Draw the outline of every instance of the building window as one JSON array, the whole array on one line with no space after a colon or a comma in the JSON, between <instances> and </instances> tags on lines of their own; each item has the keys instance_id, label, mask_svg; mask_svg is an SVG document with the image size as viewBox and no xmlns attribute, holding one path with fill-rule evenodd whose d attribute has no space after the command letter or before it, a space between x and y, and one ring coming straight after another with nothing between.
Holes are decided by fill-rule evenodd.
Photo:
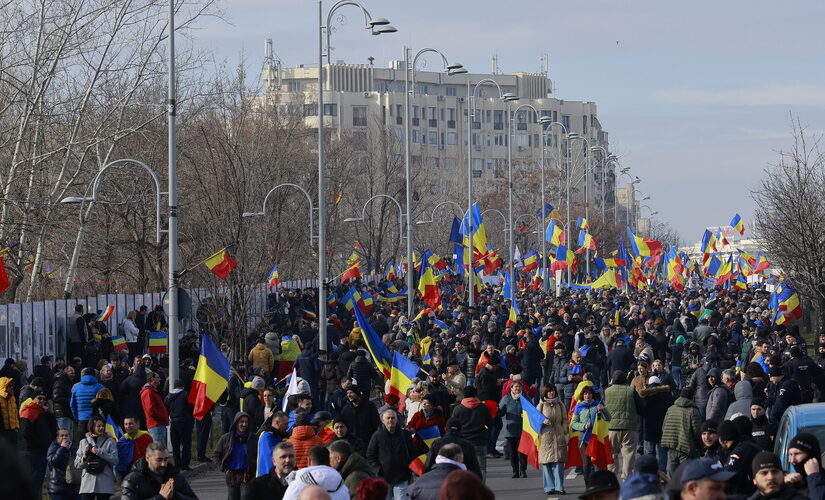
<instances>
[{"instance_id":1,"label":"building window","mask_svg":"<svg viewBox=\"0 0 825 500\"><path fill-rule=\"evenodd\" d=\"M420 130L416 129L413 129L411 133L412 139L412 143L420 143L421 141L421 134Z\"/></svg>"},{"instance_id":2,"label":"building window","mask_svg":"<svg viewBox=\"0 0 825 500\"><path fill-rule=\"evenodd\" d=\"M367 127L367 106L352 106L352 110L353 126Z\"/></svg>"},{"instance_id":3,"label":"building window","mask_svg":"<svg viewBox=\"0 0 825 500\"><path fill-rule=\"evenodd\" d=\"M582 132L583 134L587 134L587 129L588 119L587 115L583 115L582 120Z\"/></svg>"},{"instance_id":4,"label":"building window","mask_svg":"<svg viewBox=\"0 0 825 500\"><path fill-rule=\"evenodd\" d=\"M494 145L499 146L505 146L504 134L495 134L494 137Z\"/></svg>"},{"instance_id":5,"label":"building window","mask_svg":"<svg viewBox=\"0 0 825 500\"><path fill-rule=\"evenodd\" d=\"M303 115L306 117L313 116L317 116L317 104L304 104L303 107Z\"/></svg>"},{"instance_id":6,"label":"building window","mask_svg":"<svg viewBox=\"0 0 825 500\"><path fill-rule=\"evenodd\" d=\"M427 115L428 116L426 116L428 120L435 120L436 118L436 108L434 107L428 107L427 109L426 107Z\"/></svg>"},{"instance_id":7,"label":"building window","mask_svg":"<svg viewBox=\"0 0 825 500\"><path fill-rule=\"evenodd\" d=\"M440 161L439 158L435 157L429 157L427 158L428 166L433 169L438 169L440 165Z\"/></svg>"},{"instance_id":8,"label":"building window","mask_svg":"<svg viewBox=\"0 0 825 500\"><path fill-rule=\"evenodd\" d=\"M456 162L455 158L445 158L445 160L444 164L445 168L448 173L453 173L455 170L456 166Z\"/></svg>"},{"instance_id":9,"label":"building window","mask_svg":"<svg viewBox=\"0 0 825 500\"><path fill-rule=\"evenodd\" d=\"M529 135L527 134L519 134L517 135L516 136L516 146L519 147L527 147L528 145L529 139Z\"/></svg>"},{"instance_id":10,"label":"building window","mask_svg":"<svg viewBox=\"0 0 825 500\"><path fill-rule=\"evenodd\" d=\"M353 140L353 146L354 150L359 151L366 151L367 147L367 131L354 131L352 136Z\"/></svg>"},{"instance_id":11,"label":"building window","mask_svg":"<svg viewBox=\"0 0 825 500\"><path fill-rule=\"evenodd\" d=\"M302 82L293 80L288 82L288 91L291 92L300 92L301 90L301 83Z\"/></svg>"},{"instance_id":12,"label":"building window","mask_svg":"<svg viewBox=\"0 0 825 500\"><path fill-rule=\"evenodd\" d=\"M428 94L428 87L429 86L421 84L423 85L419 85L418 90L418 94Z\"/></svg>"},{"instance_id":13,"label":"building window","mask_svg":"<svg viewBox=\"0 0 825 500\"><path fill-rule=\"evenodd\" d=\"M427 140L428 144L434 145L438 144L438 133L435 131L429 131Z\"/></svg>"},{"instance_id":14,"label":"building window","mask_svg":"<svg viewBox=\"0 0 825 500\"><path fill-rule=\"evenodd\" d=\"M446 90L446 96L450 96L453 97L457 95L456 92L456 87L447 87Z\"/></svg>"},{"instance_id":15,"label":"building window","mask_svg":"<svg viewBox=\"0 0 825 500\"><path fill-rule=\"evenodd\" d=\"M564 128L569 132L570 132L570 116L568 115L562 115L562 119L561 122Z\"/></svg>"},{"instance_id":16,"label":"building window","mask_svg":"<svg viewBox=\"0 0 825 500\"><path fill-rule=\"evenodd\" d=\"M447 132L446 137L446 141L447 145L455 145L457 140L457 133L455 132Z\"/></svg>"},{"instance_id":17,"label":"building window","mask_svg":"<svg viewBox=\"0 0 825 500\"><path fill-rule=\"evenodd\" d=\"M337 104L324 104L324 116L337 116Z\"/></svg>"}]
</instances>

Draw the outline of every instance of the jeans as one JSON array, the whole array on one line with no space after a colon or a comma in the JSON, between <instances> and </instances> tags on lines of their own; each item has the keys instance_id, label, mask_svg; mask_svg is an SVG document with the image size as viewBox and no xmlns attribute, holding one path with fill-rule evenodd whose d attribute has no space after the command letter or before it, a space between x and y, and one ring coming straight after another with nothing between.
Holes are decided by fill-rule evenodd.
<instances>
[{"instance_id":1,"label":"jeans","mask_svg":"<svg viewBox=\"0 0 825 500\"><path fill-rule=\"evenodd\" d=\"M69 432L69 436L73 436L74 420L70 417L61 417L56 419L57 423L57 429L64 429Z\"/></svg>"},{"instance_id":2,"label":"jeans","mask_svg":"<svg viewBox=\"0 0 825 500\"><path fill-rule=\"evenodd\" d=\"M543 488L545 493L549 494L554 491L557 492L564 491L564 462L558 462L556 463L548 463L542 464L542 468Z\"/></svg>"},{"instance_id":3,"label":"jeans","mask_svg":"<svg viewBox=\"0 0 825 500\"><path fill-rule=\"evenodd\" d=\"M155 442L159 442L165 446L167 446L167 427L162 425L151 428L147 430Z\"/></svg>"},{"instance_id":4,"label":"jeans","mask_svg":"<svg viewBox=\"0 0 825 500\"><path fill-rule=\"evenodd\" d=\"M184 469L189 468L191 457L191 448L193 425L191 421L178 422L174 421L170 424L169 432L175 465Z\"/></svg>"},{"instance_id":5,"label":"jeans","mask_svg":"<svg viewBox=\"0 0 825 500\"><path fill-rule=\"evenodd\" d=\"M195 425L197 433L197 458L200 459L206 458L207 445L209 441L213 423L213 417L211 413L205 416L202 420L196 420Z\"/></svg>"},{"instance_id":6,"label":"jeans","mask_svg":"<svg viewBox=\"0 0 825 500\"><path fill-rule=\"evenodd\" d=\"M408 481L402 482L390 485L390 486L386 500L407 500Z\"/></svg>"},{"instance_id":7,"label":"jeans","mask_svg":"<svg viewBox=\"0 0 825 500\"><path fill-rule=\"evenodd\" d=\"M466 386L469 387L474 387L475 377L467 377L466 382L467 380Z\"/></svg>"},{"instance_id":8,"label":"jeans","mask_svg":"<svg viewBox=\"0 0 825 500\"><path fill-rule=\"evenodd\" d=\"M689 456L677 450L671 449L667 449L667 474L672 477L677 467L683 462L690 458Z\"/></svg>"},{"instance_id":9,"label":"jeans","mask_svg":"<svg viewBox=\"0 0 825 500\"><path fill-rule=\"evenodd\" d=\"M249 489L249 482L243 482L241 477L245 475L243 471L226 471L225 473L227 488L227 500L244 500L248 497Z\"/></svg>"},{"instance_id":10,"label":"jeans","mask_svg":"<svg viewBox=\"0 0 825 500\"><path fill-rule=\"evenodd\" d=\"M671 374L678 389L681 390L683 387L682 366L673 366L671 369Z\"/></svg>"},{"instance_id":11,"label":"jeans","mask_svg":"<svg viewBox=\"0 0 825 500\"><path fill-rule=\"evenodd\" d=\"M476 454L480 469L482 473L482 481L486 480L487 464L487 446L474 445L475 452Z\"/></svg>"},{"instance_id":12,"label":"jeans","mask_svg":"<svg viewBox=\"0 0 825 500\"><path fill-rule=\"evenodd\" d=\"M24 452L23 454L27 464L30 468L33 485L34 498L39 498L41 495L41 491L46 471L47 462L45 456L40 455L29 452Z\"/></svg>"},{"instance_id":13,"label":"jeans","mask_svg":"<svg viewBox=\"0 0 825 500\"><path fill-rule=\"evenodd\" d=\"M664 448L657 442L648 441L644 441L644 453L648 455L653 455L657 457L659 471L666 472L667 468L668 458L668 451Z\"/></svg>"}]
</instances>

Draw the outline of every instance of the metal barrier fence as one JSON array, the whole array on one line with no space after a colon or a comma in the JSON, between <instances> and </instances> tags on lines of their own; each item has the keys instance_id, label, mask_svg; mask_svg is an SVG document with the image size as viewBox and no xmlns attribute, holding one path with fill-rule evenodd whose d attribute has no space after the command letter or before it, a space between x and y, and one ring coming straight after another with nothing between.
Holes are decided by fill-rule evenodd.
<instances>
[{"instance_id":1,"label":"metal barrier fence","mask_svg":"<svg viewBox=\"0 0 825 500\"><path fill-rule=\"evenodd\" d=\"M39 359L44 355L65 356L68 332L67 320L71 318L78 303L84 305L84 312L97 313L112 304L116 308L106 324L110 334L117 334L119 325L130 310L136 310L145 305L151 310L162 302L163 292L138 294L105 294L76 299L64 299L0 305L0 363L4 358L28 359L30 368L39 363ZM269 291L266 284L250 286L248 306L248 325L251 329L257 324L266 308ZM181 311L181 315L186 317L181 322L181 333L190 328L198 330L196 312L201 302L215 294L215 290L206 288L188 289L192 303L189 311ZM281 283L286 288L315 288L318 280L298 280ZM218 296L223 296L223 289L217 291Z\"/></svg>"}]
</instances>

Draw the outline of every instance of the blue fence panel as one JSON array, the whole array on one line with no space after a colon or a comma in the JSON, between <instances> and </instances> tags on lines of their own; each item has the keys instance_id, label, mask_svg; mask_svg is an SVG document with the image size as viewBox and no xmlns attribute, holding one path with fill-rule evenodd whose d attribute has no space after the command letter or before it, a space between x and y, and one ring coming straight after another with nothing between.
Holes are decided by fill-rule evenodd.
<instances>
[{"instance_id":1,"label":"blue fence panel","mask_svg":"<svg viewBox=\"0 0 825 500\"><path fill-rule=\"evenodd\" d=\"M9 356L19 360L23 356L22 347L22 343L20 337L21 333L22 311L22 304L8 304L9 345Z\"/></svg>"},{"instance_id":2,"label":"blue fence panel","mask_svg":"<svg viewBox=\"0 0 825 500\"><path fill-rule=\"evenodd\" d=\"M46 354L45 339L46 334L45 309L43 302L36 302L32 304L32 326L31 330L32 342L32 358L33 366L39 363L39 359Z\"/></svg>"}]
</instances>

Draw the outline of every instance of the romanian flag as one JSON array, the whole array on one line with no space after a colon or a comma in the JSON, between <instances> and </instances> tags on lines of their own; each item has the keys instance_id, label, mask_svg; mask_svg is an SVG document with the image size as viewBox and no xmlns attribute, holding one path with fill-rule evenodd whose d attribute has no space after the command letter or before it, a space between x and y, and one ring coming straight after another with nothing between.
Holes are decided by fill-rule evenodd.
<instances>
[{"instance_id":1,"label":"romanian flag","mask_svg":"<svg viewBox=\"0 0 825 500\"><path fill-rule=\"evenodd\" d=\"M285 336L281 341L281 353L279 357L277 379L283 379L292 371L296 358L301 354L301 349L297 341L291 337Z\"/></svg>"},{"instance_id":2,"label":"romanian flag","mask_svg":"<svg viewBox=\"0 0 825 500\"><path fill-rule=\"evenodd\" d=\"M707 254L717 251L716 241L716 237L714 232L706 229L703 235L701 246L702 253Z\"/></svg>"},{"instance_id":3,"label":"romanian flag","mask_svg":"<svg viewBox=\"0 0 825 500\"><path fill-rule=\"evenodd\" d=\"M596 266L603 270L607 270L609 268L624 268L627 264L626 260L620 259L610 258L606 259L598 258L594 258L594 262Z\"/></svg>"},{"instance_id":4,"label":"romanian flag","mask_svg":"<svg viewBox=\"0 0 825 500\"><path fill-rule=\"evenodd\" d=\"M748 253L742 250L738 250L741 259L745 261L751 268L755 268L757 264L757 259Z\"/></svg>"},{"instance_id":5,"label":"romanian flag","mask_svg":"<svg viewBox=\"0 0 825 500\"><path fill-rule=\"evenodd\" d=\"M391 377L391 371L392 359L388 350L375 330L361 311L359 307L355 307L354 310L357 322L363 333L363 339L376 365L387 379Z\"/></svg>"},{"instance_id":6,"label":"romanian flag","mask_svg":"<svg viewBox=\"0 0 825 500\"><path fill-rule=\"evenodd\" d=\"M520 315L515 297L511 301L511 305L509 311L508 319L506 322L506 326L514 325L517 321L519 313Z\"/></svg>"},{"instance_id":7,"label":"romanian flag","mask_svg":"<svg viewBox=\"0 0 825 500\"><path fill-rule=\"evenodd\" d=\"M585 453L591 458L591 463L603 470L607 469L607 465L614 463L613 457L608 435L608 422L599 416L596 412L592 412L590 422L590 428L583 432L580 438L580 442L586 443ZM600 402L596 401L589 403L579 403L574 410L574 416L586 408L597 406Z\"/></svg>"},{"instance_id":8,"label":"romanian flag","mask_svg":"<svg viewBox=\"0 0 825 500\"><path fill-rule=\"evenodd\" d=\"M753 270L753 274L757 274L771 267L771 265L765 257L761 253L756 257L757 263Z\"/></svg>"},{"instance_id":9,"label":"romanian flag","mask_svg":"<svg viewBox=\"0 0 825 500\"><path fill-rule=\"evenodd\" d=\"M215 345L207 334L202 334L201 339L201 345L200 354L196 370L189 393L188 402L194 406L193 414L196 419L201 420L218 400L227 388L230 374L230 366L229 362Z\"/></svg>"},{"instance_id":10,"label":"romanian flag","mask_svg":"<svg viewBox=\"0 0 825 500\"><path fill-rule=\"evenodd\" d=\"M152 354L164 354L167 352L168 338L168 332L159 331L157 332L150 332L148 335L148 352Z\"/></svg>"},{"instance_id":11,"label":"romanian flag","mask_svg":"<svg viewBox=\"0 0 825 500\"><path fill-rule=\"evenodd\" d=\"M730 222L730 226L742 235L744 235L745 227L740 215L737 212Z\"/></svg>"},{"instance_id":12,"label":"romanian flag","mask_svg":"<svg viewBox=\"0 0 825 500\"><path fill-rule=\"evenodd\" d=\"M587 219L583 217L578 217L577 223L577 227L581 229L586 230L590 228L589 223Z\"/></svg>"},{"instance_id":13,"label":"romanian flag","mask_svg":"<svg viewBox=\"0 0 825 500\"><path fill-rule=\"evenodd\" d=\"M220 279L225 280L230 273L239 263L229 255L227 248L223 248L211 256L207 258L204 262L208 269Z\"/></svg>"},{"instance_id":14,"label":"romanian flag","mask_svg":"<svg viewBox=\"0 0 825 500\"><path fill-rule=\"evenodd\" d=\"M99 315L96 319L95 321L100 322L104 322L108 321L115 309L115 306L111 305L108 305Z\"/></svg>"},{"instance_id":15,"label":"romanian flag","mask_svg":"<svg viewBox=\"0 0 825 500\"><path fill-rule=\"evenodd\" d=\"M609 288L619 288L618 285L615 270L613 269L608 269L605 273L590 285L592 289Z\"/></svg>"},{"instance_id":16,"label":"romanian flag","mask_svg":"<svg viewBox=\"0 0 825 500\"><path fill-rule=\"evenodd\" d=\"M557 260L567 262L568 265L572 265L575 260L575 253L563 245L559 245L556 250L556 254L555 256Z\"/></svg>"},{"instance_id":17,"label":"romanian flag","mask_svg":"<svg viewBox=\"0 0 825 500\"><path fill-rule=\"evenodd\" d=\"M658 255L663 252L663 248L660 242L652 239L637 237L628 226L628 232L631 246L637 256L650 257Z\"/></svg>"},{"instance_id":18,"label":"romanian flag","mask_svg":"<svg viewBox=\"0 0 825 500\"><path fill-rule=\"evenodd\" d=\"M318 317L316 313L312 311L305 309L301 309L301 310L307 318L312 319L317 319Z\"/></svg>"},{"instance_id":19,"label":"romanian flag","mask_svg":"<svg viewBox=\"0 0 825 500\"><path fill-rule=\"evenodd\" d=\"M400 398L399 411L403 411L404 400L409 389L412 384L412 379L417 376L420 367L397 351L393 353L391 368L390 383L390 393L395 394Z\"/></svg>"},{"instance_id":20,"label":"romanian flag","mask_svg":"<svg viewBox=\"0 0 825 500\"><path fill-rule=\"evenodd\" d=\"M557 224L556 220L551 220L550 224L547 227L545 234L545 241L555 246L563 245L565 241L565 236L564 232Z\"/></svg>"},{"instance_id":21,"label":"romanian flag","mask_svg":"<svg viewBox=\"0 0 825 500\"><path fill-rule=\"evenodd\" d=\"M529 463L537 469L539 468L538 455L540 440L541 430L545 417L529 400L520 394L520 399L522 410L522 432L519 443L518 452L525 454Z\"/></svg>"},{"instance_id":22,"label":"romanian flag","mask_svg":"<svg viewBox=\"0 0 825 500\"><path fill-rule=\"evenodd\" d=\"M119 440L123 434L120 429L120 428L111 415L106 416L105 428L106 432L116 440Z\"/></svg>"},{"instance_id":23,"label":"romanian flag","mask_svg":"<svg viewBox=\"0 0 825 500\"><path fill-rule=\"evenodd\" d=\"M111 341L113 345L113 349L116 351L127 350L128 348L124 336L112 336Z\"/></svg>"},{"instance_id":24,"label":"romanian flag","mask_svg":"<svg viewBox=\"0 0 825 500\"><path fill-rule=\"evenodd\" d=\"M346 282L352 279L356 279L361 278L360 267L361 263L361 259L359 255L354 251L347 260L347 268L341 277L341 282Z\"/></svg>"},{"instance_id":25,"label":"romanian flag","mask_svg":"<svg viewBox=\"0 0 825 500\"><path fill-rule=\"evenodd\" d=\"M433 312L433 308L425 308L416 315L412 320L412 322L415 322L428 315Z\"/></svg>"},{"instance_id":26,"label":"romanian flag","mask_svg":"<svg viewBox=\"0 0 825 500\"><path fill-rule=\"evenodd\" d=\"M596 251L596 239L585 230L579 231L578 245L582 248L591 250Z\"/></svg>"},{"instance_id":27,"label":"romanian flag","mask_svg":"<svg viewBox=\"0 0 825 500\"><path fill-rule=\"evenodd\" d=\"M393 258L388 263L385 268L385 278L391 282L395 281L397 278L395 271L395 263Z\"/></svg>"},{"instance_id":28,"label":"romanian flag","mask_svg":"<svg viewBox=\"0 0 825 500\"><path fill-rule=\"evenodd\" d=\"M428 336L421 339L419 343L420 347L420 352L422 359L423 364L430 364L431 362L430 350L433 338Z\"/></svg>"},{"instance_id":29,"label":"romanian flag","mask_svg":"<svg viewBox=\"0 0 825 500\"><path fill-rule=\"evenodd\" d=\"M536 216L541 220L547 220L551 215L554 211L554 206L549 203L545 203L545 207L543 209L541 208L537 211Z\"/></svg>"},{"instance_id":30,"label":"romanian flag","mask_svg":"<svg viewBox=\"0 0 825 500\"><path fill-rule=\"evenodd\" d=\"M734 289L739 290L747 290L748 287L747 282L744 276L740 274L739 274L733 284Z\"/></svg>"},{"instance_id":31,"label":"romanian flag","mask_svg":"<svg viewBox=\"0 0 825 500\"><path fill-rule=\"evenodd\" d=\"M424 261L422 264L422 271L419 280L418 291L421 293L423 301L431 308L435 308L439 306L441 302L441 298L439 289L434 277L432 267L428 261Z\"/></svg>"},{"instance_id":32,"label":"romanian flag","mask_svg":"<svg viewBox=\"0 0 825 500\"><path fill-rule=\"evenodd\" d=\"M427 457L427 452L416 457L408 466L410 470L411 470L419 476L425 475L425 465Z\"/></svg>"},{"instance_id":33,"label":"romanian flag","mask_svg":"<svg viewBox=\"0 0 825 500\"><path fill-rule=\"evenodd\" d=\"M474 203L469 214L465 213L460 229L460 233L464 236L464 243L465 247L472 248L474 254L483 255L487 253L487 240L486 231L481 213L477 203ZM472 225L472 237L470 234L470 225ZM469 243L471 238L472 244Z\"/></svg>"},{"instance_id":34,"label":"romanian flag","mask_svg":"<svg viewBox=\"0 0 825 500\"><path fill-rule=\"evenodd\" d=\"M428 450L436 440L441 437L438 426L432 426L416 431L415 436L419 438L427 446Z\"/></svg>"},{"instance_id":35,"label":"romanian flag","mask_svg":"<svg viewBox=\"0 0 825 500\"><path fill-rule=\"evenodd\" d=\"M269 290L273 290L276 286L280 284L278 269L278 265L275 265L270 272L267 279Z\"/></svg>"},{"instance_id":36,"label":"romanian flag","mask_svg":"<svg viewBox=\"0 0 825 500\"><path fill-rule=\"evenodd\" d=\"M538 254L534 249L526 254L523 260L522 272L530 272L538 268Z\"/></svg>"}]
</instances>

